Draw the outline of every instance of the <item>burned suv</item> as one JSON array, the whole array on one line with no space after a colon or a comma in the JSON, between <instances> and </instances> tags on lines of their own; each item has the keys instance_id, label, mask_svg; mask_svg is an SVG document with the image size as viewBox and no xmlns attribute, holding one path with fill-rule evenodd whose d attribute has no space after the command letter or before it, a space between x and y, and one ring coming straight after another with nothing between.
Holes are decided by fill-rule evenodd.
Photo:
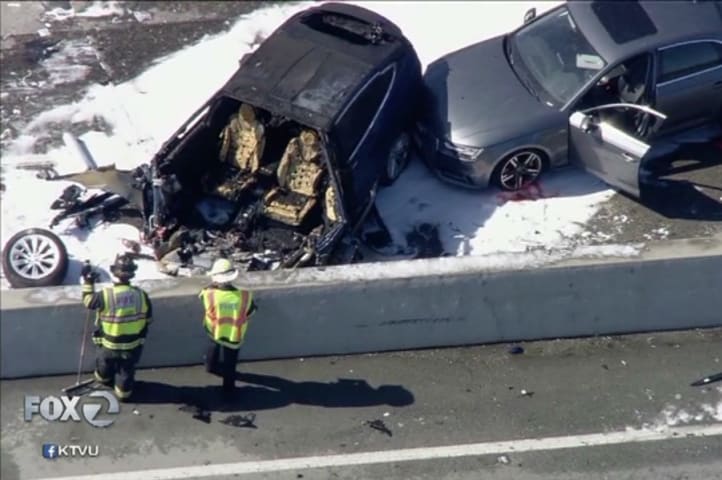
<instances>
[{"instance_id":1,"label":"burned suv","mask_svg":"<svg viewBox=\"0 0 722 480\"><path fill-rule=\"evenodd\" d=\"M301 11L285 22L253 52L244 56L237 71L160 149L149 164L138 167L132 176L143 220L143 241L154 246L156 258L186 265L203 253L225 254L247 269L260 270L352 261L351 249L340 248L372 211L378 185L391 185L405 166L409 152L414 99L421 86L421 67L416 52L397 26L373 12L355 6L331 3ZM67 212L78 212L78 203L67 202Z\"/></svg>"}]
</instances>

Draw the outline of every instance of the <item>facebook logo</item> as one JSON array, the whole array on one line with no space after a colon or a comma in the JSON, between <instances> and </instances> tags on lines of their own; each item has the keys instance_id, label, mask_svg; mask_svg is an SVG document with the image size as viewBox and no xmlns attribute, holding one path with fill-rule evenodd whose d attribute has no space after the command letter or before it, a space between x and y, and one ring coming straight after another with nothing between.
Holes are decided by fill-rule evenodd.
<instances>
[{"instance_id":1,"label":"facebook logo","mask_svg":"<svg viewBox=\"0 0 722 480\"><path fill-rule=\"evenodd\" d=\"M44 458L49 459L54 459L58 457L58 446L55 444L43 444L42 449L42 453Z\"/></svg>"},{"instance_id":2,"label":"facebook logo","mask_svg":"<svg viewBox=\"0 0 722 480\"><path fill-rule=\"evenodd\" d=\"M99 446L97 445L60 444L53 444L47 443L42 445L42 454L45 459L54 459L68 457L99 457Z\"/></svg>"}]
</instances>

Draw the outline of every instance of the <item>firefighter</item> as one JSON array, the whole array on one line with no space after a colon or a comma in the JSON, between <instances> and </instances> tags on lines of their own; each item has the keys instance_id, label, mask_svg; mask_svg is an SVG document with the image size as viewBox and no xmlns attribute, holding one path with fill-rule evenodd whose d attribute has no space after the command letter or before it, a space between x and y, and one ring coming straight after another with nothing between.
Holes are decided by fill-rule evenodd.
<instances>
[{"instance_id":1,"label":"firefighter","mask_svg":"<svg viewBox=\"0 0 722 480\"><path fill-rule=\"evenodd\" d=\"M209 274L212 283L201 290L199 296L202 300L205 313L203 321L204 327L209 338L205 356L206 372L223 377L223 393L228 394L233 393L235 387L236 367L239 350L244 340L250 316L257 310L251 291L237 288L231 284L238 276L238 272L229 260L222 258L215 261Z\"/></svg>"},{"instance_id":2,"label":"firefighter","mask_svg":"<svg viewBox=\"0 0 722 480\"><path fill-rule=\"evenodd\" d=\"M92 341L99 347L94 375L97 381L108 386L113 385L116 396L122 401L128 401L132 395L135 377L135 369L141 355L148 327L152 319L152 304L148 295L143 289L130 285L130 281L134 276L138 266L128 254L117 255L114 263L109 269L115 280L112 286L103 287L101 291L95 292L94 287L98 275L87 262L81 271L83 283L83 303L86 308L97 311L95 323L96 329Z\"/></svg>"}]
</instances>

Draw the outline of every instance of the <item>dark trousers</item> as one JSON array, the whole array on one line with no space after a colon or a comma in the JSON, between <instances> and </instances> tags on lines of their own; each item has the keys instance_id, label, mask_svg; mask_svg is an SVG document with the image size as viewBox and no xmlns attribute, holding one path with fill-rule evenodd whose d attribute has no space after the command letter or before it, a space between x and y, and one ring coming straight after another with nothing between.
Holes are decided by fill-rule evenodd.
<instances>
[{"instance_id":1,"label":"dark trousers","mask_svg":"<svg viewBox=\"0 0 722 480\"><path fill-rule=\"evenodd\" d=\"M219 376L223 378L223 391L232 391L235 385L236 369L236 365L238 360L239 350L227 347L217 343L209 338L205 356L205 366L207 372Z\"/></svg>"},{"instance_id":2,"label":"dark trousers","mask_svg":"<svg viewBox=\"0 0 722 480\"><path fill-rule=\"evenodd\" d=\"M143 346L127 351L115 350L110 350L100 346L96 359L96 363L95 376L97 380L109 386L113 384L116 395L122 400L128 400L133 391L135 376L136 365L140 357Z\"/></svg>"}]
</instances>

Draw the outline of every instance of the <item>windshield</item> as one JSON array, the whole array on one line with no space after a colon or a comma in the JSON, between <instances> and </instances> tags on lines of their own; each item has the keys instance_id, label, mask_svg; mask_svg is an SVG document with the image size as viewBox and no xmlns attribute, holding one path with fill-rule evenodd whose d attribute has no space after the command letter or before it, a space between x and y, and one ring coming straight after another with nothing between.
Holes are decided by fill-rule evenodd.
<instances>
[{"instance_id":1,"label":"windshield","mask_svg":"<svg viewBox=\"0 0 722 480\"><path fill-rule=\"evenodd\" d=\"M586 84L606 66L606 61L599 55L577 27L567 9L563 8L539 19L516 33L511 40L510 61L521 77L530 77L539 88L552 100L565 105ZM526 85L534 94L538 94L531 85Z\"/></svg>"}]
</instances>

